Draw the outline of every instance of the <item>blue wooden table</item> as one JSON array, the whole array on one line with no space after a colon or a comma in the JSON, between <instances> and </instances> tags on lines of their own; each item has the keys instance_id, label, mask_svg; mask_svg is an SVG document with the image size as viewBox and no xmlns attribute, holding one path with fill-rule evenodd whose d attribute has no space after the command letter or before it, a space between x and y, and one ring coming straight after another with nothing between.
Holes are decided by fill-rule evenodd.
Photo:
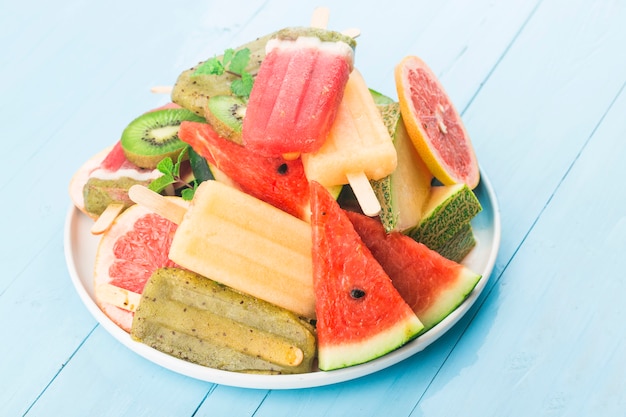
<instances>
[{"instance_id":1,"label":"blue wooden table","mask_svg":"<svg viewBox=\"0 0 626 417\"><path fill-rule=\"evenodd\" d=\"M0 134L5 151L2 180L0 307L0 414L4 416L344 416L626 416L626 275L626 206L624 178L626 154L626 2L605 0L520 0L364 1L332 5L330 26L338 29L361 28L356 60L370 86L394 97L393 66L406 55L419 55L435 70L462 115L481 164L496 190L501 212L502 240L495 267L484 291L468 313L444 336L423 351L387 369L351 381L314 388L286 390L246 389L200 381L165 369L142 358L119 343L88 312L71 283L64 257L64 225L70 202L66 188L74 172L86 159L118 139L122 128L139 113L167 102L170 97L149 92L152 86L173 84L180 72L213 55L284 26L306 25L317 2L276 0L240 2L191 1L183 3L159 1L55 2L2 2L0 8Z\"/></svg>"}]
</instances>

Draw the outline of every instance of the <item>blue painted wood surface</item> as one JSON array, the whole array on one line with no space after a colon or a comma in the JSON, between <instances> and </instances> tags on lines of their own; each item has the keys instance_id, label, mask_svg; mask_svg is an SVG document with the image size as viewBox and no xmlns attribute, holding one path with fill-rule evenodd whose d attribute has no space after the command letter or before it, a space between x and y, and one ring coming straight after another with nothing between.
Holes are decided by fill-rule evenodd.
<instances>
[{"instance_id":1,"label":"blue painted wood surface","mask_svg":"<svg viewBox=\"0 0 626 417\"><path fill-rule=\"evenodd\" d=\"M70 282L63 254L63 227L69 203L67 188L72 174L90 156L116 140L124 126L139 113L168 101L168 96L151 94L151 86L172 84L179 73L203 59L283 26L307 24L316 2L276 0L239 2L190 1L183 4L159 1L66 2L2 2L0 8L0 133L5 154L0 186L3 197L0 290L0 414L4 416L216 416L453 416L626 416L625 262L626 220L623 180L626 138L626 3L618 1L562 0L394 1L331 5L332 28L360 27L357 63L370 86L394 97L393 66L408 53L421 56L433 68L462 114L482 165L497 191L502 215L502 246L488 286L472 309L449 333L422 352L394 366L364 378L325 387L294 390L253 390L217 385L188 378L152 364L119 344L89 315Z\"/></svg>"}]
</instances>

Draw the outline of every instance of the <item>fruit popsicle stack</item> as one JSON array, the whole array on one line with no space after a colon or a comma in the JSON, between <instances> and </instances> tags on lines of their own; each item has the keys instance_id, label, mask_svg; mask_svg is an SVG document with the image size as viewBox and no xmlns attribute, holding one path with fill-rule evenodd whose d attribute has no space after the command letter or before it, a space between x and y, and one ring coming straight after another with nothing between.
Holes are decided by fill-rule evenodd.
<instances>
[{"instance_id":1,"label":"fruit popsicle stack","mask_svg":"<svg viewBox=\"0 0 626 417\"><path fill-rule=\"evenodd\" d=\"M320 149L315 153L302 154L302 159L308 181L316 181L327 187L350 183L365 214L372 216L380 212L380 205L369 184L369 180L378 180L392 173L397 165L397 154L390 136L363 77L358 70L354 69L350 76L334 122L326 140Z\"/></svg>"},{"instance_id":2,"label":"fruit popsicle stack","mask_svg":"<svg viewBox=\"0 0 626 417\"><path fill-rule=\"evenodd\" d=\"M242 129L243 143L251 149L268 156L291 155L296 156L301 153L315 151L322 146L333 122L350 73L353 67L355 41L349 36L321 28L288 28L280 31L266 44L266 56L261 65L250 94Z\"/></svg>"},{"instance_id":3,"label":"fruit popsicle stack","mask_svg":"<svg viewBox=\"0 0 626 417\"><path fill-rule=\"evenodd\" d=\"M178 265L240 291L269 302L308 318L315 318L315 298L312 280L311 229L309 224L237 189L216 181L205 181L199 185L188 210L168 204L168 200L142 186L130 188L130 196L135 202L145 205L179 225L171 243L169 258Z\"/></svg>"}]
</instances>

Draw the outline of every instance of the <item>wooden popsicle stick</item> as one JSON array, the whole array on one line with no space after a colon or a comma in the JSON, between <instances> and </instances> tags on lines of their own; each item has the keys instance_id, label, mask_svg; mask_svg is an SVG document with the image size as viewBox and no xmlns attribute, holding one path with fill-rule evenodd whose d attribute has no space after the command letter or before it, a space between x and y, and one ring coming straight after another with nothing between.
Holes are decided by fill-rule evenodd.
<instances>
[{"instance_id":1,"label":"wooden popsicle stick","mask_svg":"<svg viewBox=\"0 0 626 417\"><path fill-rule=\"evenodd\" d=\"M311 20L310 26L316 28L322 28L322 29L326 28L328 24L330 11L327 7L317 7L313 12Z\"/></svg>"},{"instance_id":2,"label":"wooden popsicle stick","mask_svg":"<svg viewBox=\"0 0 626 417\"><path fill-rule=\"evenodd\" d=\"M350 29L343 30L341 33L347 36L349 36L353 38L358 38L356 37L360 36L360 29L356 28L348 28Z\"/></svg>"},{"instance_id":3,"label":"wooden popsicle stick","mask_svg":"<svg viewBox=\"0 0 626 417\"><path fill-rule=\"evenodd\" d=\"M348 173L346 176L364 214L371 217L379 215L382 209L379 201L365 173L361 172L359 173ZM360 30L357 28L350 28L342 31L342 34L355 38L360 35Z\"/></svg>"},{"instance_id":4,"label":"wooden popsicle stick","mask_svg":"<svg viewBox=\"0 0 626 417\"><path fill-rule=\"evenodd\" d=\"M155 86L150 89L150 90L152 93L159 94L168 94L172 92L173 88L172 86Z\"/></svg>"},{"instance_id":5,"label":"wooden popsicle stick","mask_svg":"<svg viewBox=\"0 0 626 417\"><path fill-rule=\"evenodd\" d=\"M107 207L97 219L92 226L90 230L93 235L98 235L103 233L108 230L115 219L121 212L124 208L124 204L120 203L110 203Z\"/></svg>"},{"instance_id":6,"label":"wooden popsicle stick","mask_svg":"<svg viewBox=\"0 0 626 417\"><path fill-rule=\"evenodd\" d=\"M141 294L130 291L110 284L98 284L95 290L97 295L97 299L101 302L107 303L128 311L134 312L140 301Z\"/></svg>"},{"instance_id":7,"label":"wooden popsicle stick","mask_svg":"<svg viewBox=\"0 0 626 417\"><path fill-rule=\"evenodd\" d=\"M153 191L142 185L133 185L128 192L129 198L137 204L139 204L145 207L167 219L177 224L181 223L187 210L183 207L169 200L160 194Z\"/></svg>"},{"instance_id":8,"label":"wooden popsicle stick","mask_svg":"<svg viewBox=\"0 0 626 417\"><path fill-rule=\"evenodd\" d=\"M355 195L364 214L368 216L377 216L381 210L381 205L365 173L360 172L358 173L350 173L346 174L350 185Z\"/></svg>"}]
</instances>

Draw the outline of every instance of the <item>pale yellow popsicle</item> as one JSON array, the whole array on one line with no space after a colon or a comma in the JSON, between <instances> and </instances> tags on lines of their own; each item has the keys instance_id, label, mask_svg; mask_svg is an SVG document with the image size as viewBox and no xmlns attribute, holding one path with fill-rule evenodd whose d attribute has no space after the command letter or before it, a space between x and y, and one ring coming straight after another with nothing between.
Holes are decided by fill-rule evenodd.
<instances>
[{"instance_id":1,"label":"pale yellow popsicle","mask_svg":"<svg viewBox=\"0 0 626 417\"><path fill-rule=\"evenodd\" d=\"M338 109L337 115L326 141L317 152L301 155L308 181L316 181L327 187L350 183L366 214L375 216L380 209L378 202L367 180L381 179L394 171L397 165L397 155L391 138L361 73L355 68L352 72L345 88L344 95Z\"/></svg>"},{"instance_id":2,"label":"pale yellow popsicle","mask_svg":"<svg viewBox=\"0 0 626 417\"><path fill-rule=\"evenodd\" d=\"M315 318L315 299L312 280L311 229L309 224L241 191L216 181L205 181L198 186L188 211L167 218L179 224L171 245L169 255L171 260L182 267L211 279L309 318ZM138 197L133 188L131 198L146 206L145 198Z\"/></svg>"}]
</instances>

